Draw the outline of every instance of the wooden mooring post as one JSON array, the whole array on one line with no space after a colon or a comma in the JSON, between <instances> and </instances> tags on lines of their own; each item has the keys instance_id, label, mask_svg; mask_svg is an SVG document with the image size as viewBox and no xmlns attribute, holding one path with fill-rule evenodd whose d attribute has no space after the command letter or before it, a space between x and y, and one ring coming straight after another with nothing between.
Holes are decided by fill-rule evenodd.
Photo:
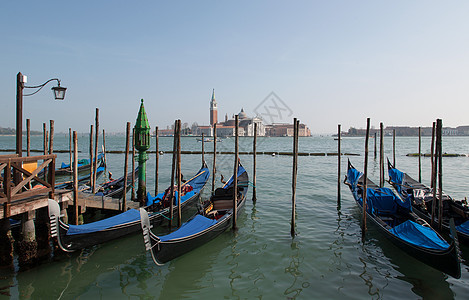
<instances>
[{"instance_id":1,"label":"wooden mooring post","mask_svg":"<svg viewBox=\"0 0 469 300\"><path fill-rule=\"evenodd\" d=\"M291 226L291 237L297 236L296 235L296 195L297 173L298 150L298 131L299 121L295 117L293 121L294 128L293 143L293 159L292 182L292 203Z\"/></svg>"},{"instance_id":2,"label":"wooden mooring post","mask_svg":"<svg viewBox=\"0 0 469 300\"><path fill-rule=\"evenodd\" d=\"M73 138L72 134L72 130L73 129L69 128L69 160L70 176L70 180L73 181L73 147L72 140Z\"/></svg>"},{"instance_id":3,"label":"wooden mooring post","mask_svg":"<svg viewBox=\"0 0 469 300\"><path fill-rule=\"evenodd\" d=\"M215 122L213 130L214 139L213 142L213 156L212 175L212 185L211 189L212 195L213 195L215 188L216 169L216 155L217 135L217 125Z\"/></svg>"},{"instance_id":4,"label":"wooden mooring post","mask_svg":"<svg viewBox=\"0 0 469 300\"><path fill-rule=\"evenodd\" d=\"M159 160L159 141L158 130L158 126L156 126L155 131L155 197L158 193L158 184Z\"/></svg>"},{"instance_id":5,"label":"wooden mooring post","mask_svg":"<svg viewBox=\"0 0 469 300\"><path fill-rule=\"evenodd\" d=\"M37 208L35 215L36 215L35 224L36 239L37 245L37 259L41 260L50 257L51 252L50 241L50 222L48 210L48 207L43 207L38 209Z\"/></svg>"},{"instance_id":6,"label":"wooden mooring post","mask_svg":"<svg viewBox=\"0 0 469 300\"><path fill-rule=\"evenodd\" d=\"M257 140L257 123L254 123L254 130L253 149L253 192L252 201L255 202L257 201L256 192L256 187L257 183L256 176L256 164Z\"/></svg>"},{"instance_id":7,"label":"wooden mooring post","mask_svg":"<svg viewBox=\"0 0 469 300\"><path fill-rule=\"evenodd\" d=\"M30 210L22 214L21 227L21 232L20 237L15 246L15 251L18 257L18 264L20 268L27 268L34 264L37 257L37 243L36 239L34 218L35 218L35 210Z\"/></svg>"},{"instance_id":8,"label":"wooden mooring post","mask_svg":"<svg viewBox=\"0 0 469 300\"><path fill-rule=\"evenodd\" d=\"M47 127L46 123L43 123L43 154L46 155L48 154L48 145L47 147L48 139Z\"/></svg>"},{"instance_id":9,"label":"wooden mooring post","mask_svg":"<svg viewBox=\"0 0 469 300\"><path fill-rule=\"evenodd\" d=\"M131 126L130 122L127 122L126 127L126 141L124 169L124 186L123 195L122 210L124 213L127 209L127 200L126 196L127 192L128 172L128 160L130 144L130 136Z\"/></svg>"},{"instance_id":10,"label":"wooden mooring post","mask_svg":"<svg viewBox=\"0 0 469 300\"><path fill-rule=\"evenodd\" d=\"M379 166L380 170L380 185L378 186L383 187L384 185L384 126L382 122L380 124L380 162Z\"/></svg>"},{"instance_id":11,"label":"wooden mooring post","mask_svg":"<svg viewBox=\"0 0 469 300\"><path fill-rule=\"evenodd\" d=\"M431 223L430 225L435 228L435 221L436 205L437 199L436 195L437 191L436 185L437 181L436 171L437 173L438 151L438 147L436 146L438 138L436 132L437 131L436 126L437 126L436 122L433 122L432 137L432 148L431 153L432 151L432 158L431 156L432 162L431 183L432 190L433 194L432 206L431 215Z\"/></svg>"},{"instance_id":12,"label":"wooden mooring post","mask_svg":"<svg viewBox=\"0 0 469 300\"><path fill-rule=\"evenodd\" d=\"M92 125L90 125L90 138L89 149L89 153L90 161L89 159L90 167L90 187L94 186L93 185L94 164L93 161L93 142L94 126Z\"/></svg>"},{"instance_id":13,"label":"wooden mooring post","mask_svg":"<svg viewBox=\"0 0 469 300\"><path fill-rule=\"evenodd\" d=\"M421 127L418 127L418 163L419 171L418 169L419 178L419 182L421 182Z\"/></svg>"},{"instance_id":14,"label":"wooden mooring post","mask_svg":"<svg viewBox=\"0 0 469 300\"><path fill-rule=\"evenodd\" d=\"M30 123L30 119L26 119L27 137L27 156L30 156L31 148L31 140ZM31 189L32 187L31 182L29 182L28 187L29 188Z\"/></svg>"},{"instance_id":15,"label":"wooden mooring post","mask_svg":"<svg viewBox=\"0 0 469 300\"><path fill-rule=\"evenodd\" d=\"M170 212L169 227L171 230L174 214L173 208L174 198L174 184L176 168L177 146L177 129L178 123L176 119L175 121L174 127L173 142L172 163L171 176L170 197Z\"/></svg>"},{"instance_id":16,"label":"wooden mooring post","mask_svg":"<svg viewBox=\"0 0 469 300\"><path fill-rule=\"evenodd\" d=\"M367 185L368 153L368 143L369 139L370 123L370 118L367 118L367 124L365 142L365 155L364 166L364 170L363 179L364 177L363 186L364 184L363 191L363 196L362 194L363 200L362 222L362 241L364 241L367 228L366 226L367 214L366 212L367 208Z\"/></svg>"},{"instance_id":17,"label":"wooden mooring post","mask_svg":"<svg viewBox=\"0 0 469 300\"><path fill-rule=\"evenodd\" d=\"M27 136L27 156L30 156L30 152L31 148L30 145L31 141L29 140L31 140L30 123L30 119L26 119Z\"/></svg>"},{"instance_id":18,"label":"wooden mooring post","mask_svg":"<svg viewBox=\"0 0 469 300\"><path fill-rule=\"evenodd\" d=\"M239 115L235 115L235 157L233 177L234 179L233 200L233 219L232 228L235 232L237 229L237 211L238 189L238 177L237 179L239 160Z\"/></svg>"},{"instance_id":19,"label":"wooden mooring post","mask_svg":"<svg viewBox=\"0 0 469 300\"><path fill-rule=\"evenodd\" d=\"M434 186L433 184L434 174L434 158L435 150L434 152L435 138L435 130L436 124L437 123L433 122L432 127L432 131L431 148L431 188L435 187Z\"/></svg>"},{"instance_id":20,"label":"wooden mooring post","mask_svg":"<svg viewBox=\"0 0 469 300\"><path fill-rule=\"evenodd\" d=\"M393 166L396 167L396 142L395 144L396 138L396 131L397 130L393 129Z\"/></svg>"},{"instance_id":21,"label":"wooden mooring post","mask_svg":"<svg viewBox=\"0 0 469 300\"><path fill-rule=\"evenodd\" d=\"M132 172L131 179L131 200L134 201L136 200L135 185L135 172L132 171L135 170L135 127L132 130L132 157L131 168Z\"/></svg>"},{"instance_id":22,"label":"wooden mooring post","mask_svg":"<svg viewBox=\"0 0 469 300\"><path fill-rule=\"evenodd\" d=\"M54 125L54 120L50 120L50 129L49 146L49 154L53 154L54 138L54 134L55 130Z\"/></svg>"},{"instance_id":23,"label":"wooden mooring post","mask_svg":"<svg viewBox=\"0 0 469 300\"><path fill-rule=\"evenodd\" d=\"M177 129L177 182L178 194L177 198L178 212L178 228L181 227L182 223L182 219L181 200L181 185L182 181L181 164L181 120L179 119L177 123L178 124ZM205 151L202 151L202 160L204 160L203 152ZM204 144L203 142L202 145Z\"/></svg>"},{"instance_id":24,"label":"wooden mooring post","mask_svg":"<svg viewBox=\"0 0 469 300\"><path fill-rule=\"evenodd\" d=\"M43 154L46 155L48 154L48 136L47 127L46 123L43 123ZM43 177L44 175L44 180L47 181L47 177L48 171L47 173L48 168L47 166L44 170Z\"/></svg>"},{"instance_id":25,"label":"wooden mooring post","mask_svg":"<svg viewBox=\"0 0 469 300\"><path fill-rule=\"evenodd\" d=\"M438 158L438 195L439 199L438 220L438 227L441 232L442 229L443 207L443 194L442 190L443 190L442 168L442 121L441 119L437 119L437 132L438 140L437 138Z\"/></svg>"},{"instance_id":26,"label":"wooden mooring post","mask_svg":"<svg viewBox=\"0 0 469 300\"><path fill-rule=\"evenodd\" d=\"M97 167L98 169L97 161L98 163L98 154L99 134L99 108L96 108L95 123L95 139L94 152L93 171L92 190L93 195L96 191Z\"/></svg>"},{"instance_id":27,"label":"wooden mooring post","mask_svg":"<svg viewBox=\"0 0 469 300\"><path fill-rule=\"evenodd\" d=\"M341 206L341 126L342 125L338 124L338 170L337 189L337 209L340 210Z\"/></svg>"},{"instance_id":28,"label":"wooden mooring post","mask_svg":"<svg viewBox=\"0 0 469 300\"><path fill-rule=\"evenodd\" d=\"M104 173L104 177L105 179L107 175L106 171L107 173L107 161L106 148L106 144L105 131L103 128L103 134L102 132L103 138L103 150L104 162L104 166L105 170ZM109 179L110 181L110 178Z\"/></svg>"},{"instance_id":29,"label":"wooden mooring post","mask_svg":"<svg viewBox=\"0 0 469 300\"><path fill-rule=\"evenodd\" d=\"M10 222L8 218L2 218L0 221L0 267L7 267L13 269L13 260L14 258L13 253L13 245L14 241L11 230Z\"/></svg>"},{"instance_id":30,"label":"wooden mooring post","mask_svg":"<svg viewBox=\"0 0 469 300\"><path fill-rule=\"evenodd\" d=\"M79 225L79 215L78 194L78 145L77 132L73 130L73 156L74 154L73 163L73 190L74 212L74 219L75 225Z\"/></svg>"}]
</instances>

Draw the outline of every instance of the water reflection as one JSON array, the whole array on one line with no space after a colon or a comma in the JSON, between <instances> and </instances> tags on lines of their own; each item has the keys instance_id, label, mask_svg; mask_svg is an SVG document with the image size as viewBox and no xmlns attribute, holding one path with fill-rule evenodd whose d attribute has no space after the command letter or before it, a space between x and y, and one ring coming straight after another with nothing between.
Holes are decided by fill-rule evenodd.
<instances>
[{"instance_id":1,"label":"water reflection","mask_svg":"<svg viewBox=\"0 0 469 300\"><path fill-rule=\"evenodd\" d=\"M450 299L454 298L454 294L447 279L448 279L448 275L436 270L417 260L396 248L387 239L382 245L382 250L385 255L390 258L393 268L402 274L395 277L400 280L408 282L412 285L412 290L415 294L420 296L425 299Z\"/></svg>"},{"instance_id":2,"label":"water reflection","mask_svg":"<svg viewBox=\"0 0 469 300\"><path fill-rule=\"evenodd\" d=\"M210 242L166 264L168 269L164 278L159 298L162 299L173 299L190 298L200 290L214 283L206 278L212 269L213 264L216 264L219 260L220 251L225 247L228 240L225 235L232 236L228 233L224 233Z\"/></svg>"},{"instance_id":3,"label":"water reflection","mask_svg":"<svg viewBox=\"0 0 469 300\"><path fill-rule=\"evenodd\" d=\"M300 262L304 259L299 255L300 249L300 241L293 241L290 246L291 250L291 257L289 266L285 268L285 272L293 277L293 280L290 286L284 291L284 295L289 299L295 299L299 296L303 289L303 284L298 284L300 278L303 274L300 270ZM310 283L306 283L305 286L308 287ZM300 287L296 287L299 285Z\"/></svg>"},{"instance_id":4,"label":"water reflection","mask_svg":"<svg viewBox=\"0 0 469 300\"><path fill-rule=\"evenodd\" d=\"M388 283L388 279L395 278L404 281L412 285L412 292L421 297L435 299L452 299L454 295L447 280L448 276L441 272L436 270L412 257L397 247L384 237L372 223L367 232L366 241L363 247L363 253L367 256L366 260L361 259L364 272L359 276L364 280L366 285L369 286L369 295L374 296L378 295L383 296L379 289L372 288L373 277L367 274L367 263L374 267L370 273L376 272ZM398 272L398 274L391 273L389 267Z\"/></svg>"},{"instance_id":5,"label":"water reflection","mask_svg":"<svg viewBox=\"0 0 469 300\"><path fill-rule=\"evenodd\" d=\"M140 235L121 241L112 242L108 243L104 246L97 246L74 253L57 256L52 262L41 265L31 270L9 274L9 282L18 281L17 289L14 288L10 290L11 296L15 298L30 298L35 299L54 298L58 299L65 298L75 298L90 291L95 292L91 287L97 288L99 294L103 288L98 285L101 276L107 276L117 270L119 276L118 283L121 287L122 292L126 295L126 287L130 281L138 281L145 280L154 275L149 272L145 261L142 262L143 246ZM115 286L116 281L111 285Z\"/></svg>"}]
</instances>

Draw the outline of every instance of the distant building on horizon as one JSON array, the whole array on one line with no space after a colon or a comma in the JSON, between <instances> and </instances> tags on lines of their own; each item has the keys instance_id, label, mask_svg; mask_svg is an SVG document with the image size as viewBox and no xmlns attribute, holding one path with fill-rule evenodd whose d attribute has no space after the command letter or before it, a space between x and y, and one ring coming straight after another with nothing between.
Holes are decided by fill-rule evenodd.
<instances>
[{"instance_id":1,"label":"distant building on horizon","mask_svg":"<svg viewBox=\"0 0 469 300\"><path fill-rule=\"evenodd\" d=\"M383 130L385 136L392 136L394 130L397 136L418 136L419 132L419 127L400 126L388 126ZM469 136L469 126L459 126L455 128L447 127L442 127L442 136ZM366 136L366 129L358 129L351 126L348 131L340 133L343 136ZM433 127L421 127L421 136L432 136ZM376 133L378 136L381 130L374 128L370 130L370 135L374 135Z\"/></svg>"},{"instance_id":2,"label":"distant building on horizon","mask_svg":"<svg viewBox=\"0 0 469 300\"><path fill-rule=\"evenodd\" d=\"M251 118L246 113L242 107L238 114L239 124L238 132L239 136L254 136L254 128L257 123L257 136L293 136L293 124L285 124L287 123L266 125L261 117L257 116ZM210 125L197 125L191 127L191 134L197 136L213 136L213 128L216 123L218 137L226 137L235 135L235 115L233 114L231 118L228 118L228 114L226 114L223 122L218 122L218 111L217 102L215 98L214 88L210 101ZM300 124L299 133L300 136L311 136L311 130L304 124ZM173 135L172 129L167 129L165 130L159 130L159 135Z\"/></svg>"}]
</instances>

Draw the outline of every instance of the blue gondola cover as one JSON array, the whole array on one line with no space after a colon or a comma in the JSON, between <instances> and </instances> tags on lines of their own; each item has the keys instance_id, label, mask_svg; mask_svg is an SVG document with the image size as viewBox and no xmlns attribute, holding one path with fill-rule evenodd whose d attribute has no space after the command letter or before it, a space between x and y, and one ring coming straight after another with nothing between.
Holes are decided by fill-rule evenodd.
<instances>
[{"instance_id":1,"label":"blue gondola cover","mask_svg":"<svg viewBox=\"0 0 469 300\"><path fill-rule=\"evenodd\" d=\"M427 248L439 250L444 250L449 248L450 246L447 242L440 238L433 229L421 225L409 220L408 220L391 229L390 232L397 236L397 237L417 246Z\"/></svg>"},{"instance_id":2,"label":"blue gondola cover","mask_svg":"<svg viewBox=\"0 0 469 300\"><path fill-rule=\"evenodd\" d=\"M238 170L237 177L241 176L245 171L246 173L246 171L242 165L238 165ZM222 187L225 189L227 189L233 182L233 176L231 176L227 183Z\"/></svg>"},{"instance_id":3,"label":"blue gondola cover","mask_svg":"<svg viewBox=\"0 0 469 300\"><path fill-rule=\"evenodd\" d=\"M373 213L380 215L383 214L393 214L397 212L398 206L400 206L410 211L411 209L411 202L409 197L403 201L389 188L383 187L378 189L367 188L367 202L372 209Z\"/></svg>"},{"instance_id":4,"label":"blue gondola cover","mask_svg":"<svg viewBox=\"0 0 469 300\"><path fill-rule=\"evenodd\" d=\"M397 212L398 205L408 210L411 210L411 202L409 197L402 201L390 188L383 187L377 189L367 188L367 209L368 213L379 214L393 214ZM364 173L352 168L347 171L347 181L351 184L354 189L356 194L356 189L359 179ZM363 197L359 196L359 201L362 206L362 198Z\"/></svg>"},{"instance_id":5,"label":"blue gondola cover","mask_svg":"<svg viewBox=\"0 0 469 300\"><path fill-rule=\"evenodd\" d=\"M86 224L80 225L69 225L69 230L67 231L67 235L90 233L99 231L107 229L117 225L124 224L140 220L140 212L134 209L130 209L130 210L112 217L108 218L98 221Z\"/></svg>"},{"instance_id":6,"label":"blue gondola cover","mask_svg":"<svg viewBox=\"0 0 469 300\"><path fill-rule=\"evenodd\" d=\"M465 222L457 226L456 225L456 230L464 233L469 234L469 221L465 221Z\"/></svg>"},{"instance_id":7,"label":"blue gondola cover","mask_svg":"<svg viewBox=\"0 0 469 300\"><path fill-rule=\"evenodd\" d=\"M181 201L182 203L201 191L201 190L210 176L210 172L208 168L203 168L194 176L197 176L193 179L186 182L186 184L192 186L193 190L187 193L181 197ZM160 193L154 197L153 198L149 192L147 194L147 200L146 205L149 206L157 203L163 198L164 194L165 193ZM175 193L176 203L177 201L177 190ZM196 175L200 174L199 176Z\"/></svg>"},{"instance_id":8,"label":"blue gondola cover","mask_svg":"<svg viewBox=\"0 0 469 300\"><path fill-rule=\"evenodd\" d=\"M397 169L393 168L388 170L388 173L390 177L391 181L397 183L397 184L395 187L398 193L401 193L401 189L402 189L401 185L403 184L404 177L404 173Z\"/></svg>"},{"instance_id":9,"label":"blue gondola cover","mask_svg":"<svg viewBox=\"0 0 469 300\"><path fill-rule=\"evenodd\" d=\"M77 166L80 167L84 165L88 165L89 163L89 159L82 159L77 162ZM67 163L62 162L60 168L62 169L71 167L70 166L70 164L65 164ZM101 160L104 156L104 153L100 153L98 156L97 160Z\"/></svg>"},{"instance_id":10,"label":"blue gondola cover","mask_svg":"<svg viewBox=\"0 0 469 300\"><path fill-rule=\"evenodd\" d=\"M348 170L347 175L347 180L351 185L352 187L356 188L356 187L358 183L359 178L364 174L356 169L352 168Z\"/></svg>"},{"instance_id":11,"label":"blue gondola cover","mask_svg":"<svg viewBox=\"0 0 469 300\"><path fill-rule=\"evenodd\" d=\"M161 241L166 241L180 238L192 235L202 231L217 223L217 220L210 219L201 215L196 215L193 219L185 223L177 230L167 235L159 237Z\"/></svg>"}]
</instances>

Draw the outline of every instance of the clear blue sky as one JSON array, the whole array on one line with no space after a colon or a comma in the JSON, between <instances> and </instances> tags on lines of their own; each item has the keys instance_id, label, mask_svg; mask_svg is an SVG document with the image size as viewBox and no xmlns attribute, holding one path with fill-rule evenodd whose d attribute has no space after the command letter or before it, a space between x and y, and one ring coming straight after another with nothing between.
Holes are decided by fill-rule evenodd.
<instances>
[{"instance_id":1,"label":"clear blue sky","mask_svg":"<svg viewBox=\"0 0 469 300\"><path fill-rule=\"evenodd\" d=\"M86 1L3 1L0 5L0 97L2 105L1 127L15 127L16 74L20 71L28 77L28 85L41 84L50 78L59 77L68 89L65 102L53 101L50 84L36 95L24 98L24 118L30 118L33 129L40 130L43 122L54 119L56 130L66 132L69 127L84 133L94 121L95 107L100 108L101 126L109 132L123 132L127 121L135 123L140 101L143 97L151 126L166 127L179 118L185 123L209 124L209 101L214 87L220 115L237 113L243 107L249 116L270 92L275 92L299 119L310 127L313 133L335 133L340 122L343 129L366 126L366 116L371 118L373 126L388 125L430 126L435 118L442 118L445 126L469 125L469 1L150 1Z\"/></svg>"}]
</instances>

